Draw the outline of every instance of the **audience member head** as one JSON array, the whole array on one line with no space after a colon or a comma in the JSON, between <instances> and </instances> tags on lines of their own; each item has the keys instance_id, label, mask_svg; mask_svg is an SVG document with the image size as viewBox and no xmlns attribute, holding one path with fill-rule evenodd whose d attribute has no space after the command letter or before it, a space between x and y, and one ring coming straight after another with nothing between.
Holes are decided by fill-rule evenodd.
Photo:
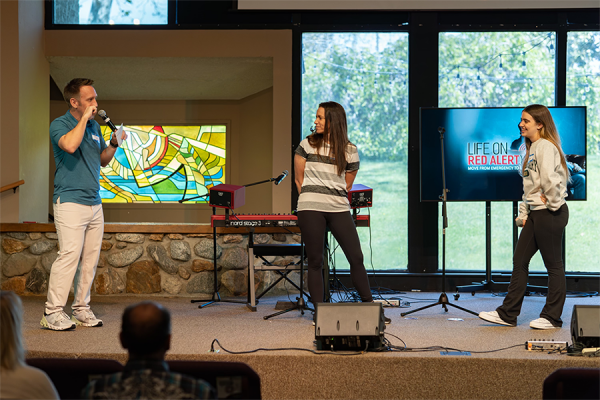
<instances>
[{"instance_id":1,"label":"audience member head","mask_svg":"<svg viewBox=\"0 0 600 400\"><path fill-rule=\"evenodd\" d=\"M137 358L144 358L163 359L166 352L170 347L171 329L171 319L169 311L161 305L152 301L146 301L128 306L125 310L122 319L122 329L120 335L120 339L123 347L128 350L130 357Z\"/></svg>"},{"instance_id":2,"label":"audience member head","mask_svg":"<svg viewBox=\"0 0 600 400\"><path fill-rule=\"evenodd\" d=\"M23 308L21 298L12 291L0 291L0 329L1 333L0 342L1 369L6 370L13 370L20 365L24 365L25 355L25 350L23 345L21 328L22 324Z\"/></svg>"}]
</instances>

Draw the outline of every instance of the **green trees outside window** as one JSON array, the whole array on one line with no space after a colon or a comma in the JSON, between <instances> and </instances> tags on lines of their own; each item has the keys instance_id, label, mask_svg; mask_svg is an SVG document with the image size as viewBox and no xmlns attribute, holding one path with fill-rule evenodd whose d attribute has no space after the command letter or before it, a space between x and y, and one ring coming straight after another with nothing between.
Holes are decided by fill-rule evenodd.
<instances>
[{"instance_id":1,"label":"green trees outside window","mask_svg":"<svg viewBox=\"0 0 600 400\"><path fill-rule=\"evenodd\" d=\"M600 109L598 105L600 101L600 32L569 32L567 46L567 106L587 106L587 162L586 169L587 191L587 202L569 202L570 218L566 231L566 265L569 272L599 272L600 247L598 244L600 237L598 229L600 223Z\"/></svg>"},{"instance_id":2,"label":"green trees outside window","mask_svg":"<svg viewBox=\"0 0 600 400\"><path fill-rule=\"evenodd\" d=\"M371 232L366 228L358 228L367 268L371 266L379 270L406 270L408 261L407 240L408 190L407 186L408 108L408 33L304 33L302 37L302 132L303 138L309 135L319 102L336 101L345 108L348 119L348 131L350 140L358 146L361 162L356 182L373 188L373 208L361 209L361 213L371 213ZM336 268L347 269L348 265L340 249L336 253Z\"/></svg>"},{"instance_id":3,"label":"green trees outside window","mask_svg":"<svg viewBox=\"0 0 600 400\"><path fill-rule=\"evenodd\" d=\"M556 37L554 32L447 32L439 34L439 107L523 107L535 103L553 106L555 101L555 55ZM446 269L451 270L485 270L486 251L485 244L485 202L467 202L463 203L448 203L449 226L446 232ZM491 202L492 226L492 270L512 270L512 235L513 229L512 202ZM539 253L531 262L531 270L545 271ZM519 121L515 121L515 133L518 129L517 125Z\"/></svg>"}]
</instances>

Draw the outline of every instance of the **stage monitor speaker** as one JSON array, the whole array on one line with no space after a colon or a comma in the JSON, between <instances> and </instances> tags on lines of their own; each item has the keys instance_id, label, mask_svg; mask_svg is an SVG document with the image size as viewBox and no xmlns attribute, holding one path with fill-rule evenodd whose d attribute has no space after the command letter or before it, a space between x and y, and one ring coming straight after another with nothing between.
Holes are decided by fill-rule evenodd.
<instances>
[{"instance_id":1,"label":"stage monitor speaker","mask_svg":"<svg viewBox=\"0 0 600 400\"><path fill-rule=\"evenodd\" d=\"M593 348L600 347L600 305L574 305L571 322L571 331L573 344L579 343L585 348Z\"/></svg>"},{"instance_id":2,"label":"stage monitor speaker","mask_svg":"<svg viewBox=\"0 0 600 400\"><path fill-rule=\"evenodd\" d=\"M351 189L348 193L348 198L350 205L352 209L368 207L372 207L373 197L373 189L364 185L360 184L354 184Z\"/></svg>"},{"instance_id":3,"label":"stage monitor speaker","mask_svg":"<svg viewBox=\"0 0 600 400\"><path fill-rule=\"evenodd\" d=\"M315 337L318 350L354 350L358 351L369 350L377 350L383 347L385 324L382 303L317 303L315 321Z\"/></svg>"},{"instance_id":4,"label":"stage monitor speaker","mask_svg":"<svg viewBox=\"0 0 600 400\"><path fill-rule=\"evenodd\" d=\"M233 209L243 206L245 203L245 187L243 186L227 184L220 184L209 188L209 206L214 207Z\"/></svg>"}]
</instances>

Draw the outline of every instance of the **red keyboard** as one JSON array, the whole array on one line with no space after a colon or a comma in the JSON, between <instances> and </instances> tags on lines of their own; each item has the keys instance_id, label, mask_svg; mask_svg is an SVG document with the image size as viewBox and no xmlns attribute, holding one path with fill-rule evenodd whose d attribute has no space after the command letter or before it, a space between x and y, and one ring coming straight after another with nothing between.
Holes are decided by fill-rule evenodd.
<instances>
[{"instance_id":1,"label":"red keyboard","mask_svg":"<svg viewBox=\"0 0 600 400\"><path fill-rule=\"evenodd\" d=\"M266 214L262 215L258 214L240 215L233 215L229 214L227 220L225 215L211 215L211 227L293 227L297 226L297 216L290 214ZM357 215L356 220L356 225L362 227L368 227L370 224L370 220L369 215Z\"/></svg>"}]
</instances>

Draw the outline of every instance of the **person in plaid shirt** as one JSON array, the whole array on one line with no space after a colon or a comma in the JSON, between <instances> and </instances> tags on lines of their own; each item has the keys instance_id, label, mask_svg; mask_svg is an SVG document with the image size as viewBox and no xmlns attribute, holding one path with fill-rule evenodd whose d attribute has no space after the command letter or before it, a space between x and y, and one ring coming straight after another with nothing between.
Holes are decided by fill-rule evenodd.
<instances>
[{"instance_id":1,"label":"person in plaid shirt","mask_svg":"<svg viewBox=\"0 0 600 400\"><path fill-rule=\"evenodd\" d=\"M128 350L129 358L122 372L104 376L97 380L90 382L82 392L82 399L216 399L215 389L205 381L196 379L187 375L171 372L164 358L170 347L171 335L171 319L169 311L160 304L149 300L127 307L122 318L122 330L120 334L120 340L123 347Z\"/></svg>"}]
</instances>

